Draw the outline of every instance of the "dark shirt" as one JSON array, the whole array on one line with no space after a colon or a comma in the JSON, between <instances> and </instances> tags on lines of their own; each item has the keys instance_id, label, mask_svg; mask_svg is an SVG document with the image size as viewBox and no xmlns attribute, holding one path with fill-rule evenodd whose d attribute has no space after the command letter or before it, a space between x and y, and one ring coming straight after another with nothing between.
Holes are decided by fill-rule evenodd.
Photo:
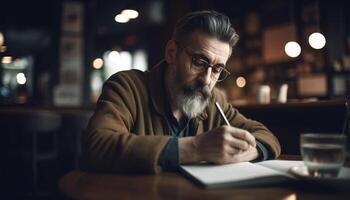
<instances>
[{"instance_id":1,"label":"dark shirt","mask_svg":"<svg viewBox=\"0 0 350 200\"><path fill-rule=\"evenodd\" d=\"M173 115L170 108L170 104L165 108L166 114L166 120L169 128L170 134L172 137L162 151L159 158L158 162L160 166L161 166L163 170L172 171L176 170L179 164L178 140L179 137L182 137L191 136L191 130L193 136L194 130L193 132L194 119L191 119L185 118L183 122L179 123L175 117Z\"/></svg>"}]
</instances>

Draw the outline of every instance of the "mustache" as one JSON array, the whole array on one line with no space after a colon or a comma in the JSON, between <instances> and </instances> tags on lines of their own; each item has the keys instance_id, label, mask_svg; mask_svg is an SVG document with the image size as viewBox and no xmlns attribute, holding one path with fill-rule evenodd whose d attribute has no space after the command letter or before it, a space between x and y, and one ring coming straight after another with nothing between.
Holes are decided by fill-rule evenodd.
<instances>
[{"instance_id":1,"label":"mustache","mask_svg":"<svg viewBox=\"0 0 350 200\"><path fill-rule=\"evenodd\" d=\"M201 94L205 99L207 99L211 97L211 93L209 87L207 85L203 85L201 82L197 81L194 81L184 85L183 88L182 88L185 94L192 95L196 93L197 92Z\"/></svg>"}]
</instances>

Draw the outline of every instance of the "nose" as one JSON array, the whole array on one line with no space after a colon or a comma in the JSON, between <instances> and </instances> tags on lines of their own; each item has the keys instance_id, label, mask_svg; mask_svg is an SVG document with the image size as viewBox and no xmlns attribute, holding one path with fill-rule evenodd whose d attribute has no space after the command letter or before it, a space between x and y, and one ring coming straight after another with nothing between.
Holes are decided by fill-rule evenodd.
<instances>
[{"instance_id":1,"label":"nose","mask_svg":"<svg viewBox=\"0 0 350 200\"><path fill-rule=\"evenodd\" d=\"M210 85L211 81L212 81L211 77L212 69L213 68L209 67L207 69L200 74L200 81L201 81L203 85Z\"/></svg>"}]
</instances>

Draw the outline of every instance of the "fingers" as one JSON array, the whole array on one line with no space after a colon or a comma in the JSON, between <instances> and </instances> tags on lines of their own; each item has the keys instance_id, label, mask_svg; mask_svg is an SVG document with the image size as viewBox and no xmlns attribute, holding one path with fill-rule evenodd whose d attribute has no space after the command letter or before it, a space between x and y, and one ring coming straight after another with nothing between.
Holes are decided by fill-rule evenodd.
<instances>
[{"instance_id":1,"label":"fingers","mask_svg":"<svg viewBox=\"0 0 350 200\"><path fill-rule=\"evenodd\" d=\"M258 150L254 147L250 146L249 150L243 151L240 153L234 155L231 159L231 161L232 163L239 162L251 161L257 158L258 156Z\"/></svg>"},{"instance_id":2,"label":"fingers","mask_svg":"<svg viewBox=\"0 0 350 200\"><path fill-rule=\"evenodd\" d=\"M236 162L236 160L240 160L240 155L244 152L251 148L255 148L256 143L255 141L255 137L247 131L241 129L228 126L222 126L211 130L207 132L196 136L193 140L194 147L198 153L199 160L203 160L220 164Z\"/></svg>"},{"instance_id":3,"label":"fingers","mask_svg":"<svg viewBox=\"0 0 350 200\"><path fill-rule=\"evenodd\" d=\"M232 137L232 141L230 143L231 146L235 148L237 148L243 150L247 150L249 147L250 146L249 143L243 140Z\"/></svg>"},{"instance_id":4,"label":"fingers","mask_svg":"<svg viewBox=\"0 0 350 200\"><path fill-rule=\"evenodd\" d=\"M207 161L208 161L219 164L225 164L232 163L240 157L236 156L239 155L242 151L227 145L226 146L226 147L221 149L217 149L213 151L209 152L207 152Z\"/></svg>"},{"instance_id":5,"label":"fingers","mask_svg":"<svg viewBox=\"0 0 350 200\"><path fill-rule=\"evenodd\" d=\"M256 148L257 147L248 146L250 147L246 150L245 151L239 150L239 152L231 155L229 155L228 159L226 156L225 162L227 163L231 163L244 162L251 161L257 158L258 156L258 152Z\"/></svg>"},{"instance_id":6,"label":"fingers","mask_svg":"<svg viewBox=\"0 0 350 200\"><path fill-rule=\"evenodd\" d=\"M224 148L224 152L232 156L233 155L237 154L241 152L241 150L230 145L225 145Z\"/></svg>"},{"instance_id":7,"label":"fingers","mask_svg":"<svg viewBox=\"0 0 350 200\"><path fill-rule=\"evenodd\" d=\"M244 151L236 149L230 148L229 148L226 150L219 152L211 152L208 154L210 158L210 161L217 164L223 164L234 163L250 161L255 159L258 157L258 153L256 147L249 146L249 148L248 149ZM230 151L233 150L233 152Z\"/></svg>"},{"instance_id":8,"label":"fingers","mask_svg":"<svg viewBox=\"0 0 350 200\"><path fill-rule=\"evenodd\" d=\"M255 138L252 134L247 131L243 129L238 128L229 126L224 126L227 132L231 133L232 137L236 139L239 146L238 147L243 149L247 149L248 147L250 145L254 147L256 147L256 142ZM248 143L249 145L248 145L244 143Z\"/></svg>"}]
</instances>

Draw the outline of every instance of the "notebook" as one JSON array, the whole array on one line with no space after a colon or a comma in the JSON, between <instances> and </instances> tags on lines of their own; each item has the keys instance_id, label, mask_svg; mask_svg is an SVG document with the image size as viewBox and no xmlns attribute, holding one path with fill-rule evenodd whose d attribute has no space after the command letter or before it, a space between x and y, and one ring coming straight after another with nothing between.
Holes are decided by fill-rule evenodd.
<instances>
[{"instance_id":1,"label":"notebook","mask_svg":"<svg viewBox=\"0 0 350 200\"><path fill-rule=\"evenodd\" d=\"M232 164L222 165L212 165L208 164L192 165L181 165L180 168L183 173L190 178L199 184L207 188L217 188L239 186L252 186L259 185L259 186L273 183L276 184L290 180L292 181L297 179L287 171L294 166L303 165L303 161L275 160L268 160L270 161L257 162L259 163L244 162Z\"/></svg>"}]
</instances>

